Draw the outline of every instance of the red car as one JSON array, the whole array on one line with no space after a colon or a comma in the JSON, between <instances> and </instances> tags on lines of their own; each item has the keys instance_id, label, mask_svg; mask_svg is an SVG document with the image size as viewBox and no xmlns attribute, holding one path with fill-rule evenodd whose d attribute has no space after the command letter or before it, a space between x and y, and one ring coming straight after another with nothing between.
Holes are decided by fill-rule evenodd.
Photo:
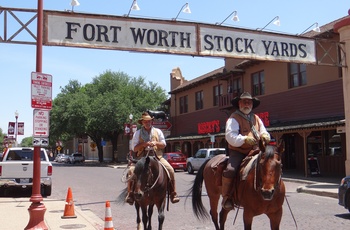
<instances>
[{"instance_id":1,"label":"red car","mask_svg":"<svg viewBox=\"0 0 350 230\"><path fill-rule=\"evenodd\" d=\"M176 172L176 170L180 170L187 171L186 164L186 157L183 153L179 152L168 152L170 153L165 153L163 154L164 160L165 158L174 169Z\"/></svg>"}]
</instances>

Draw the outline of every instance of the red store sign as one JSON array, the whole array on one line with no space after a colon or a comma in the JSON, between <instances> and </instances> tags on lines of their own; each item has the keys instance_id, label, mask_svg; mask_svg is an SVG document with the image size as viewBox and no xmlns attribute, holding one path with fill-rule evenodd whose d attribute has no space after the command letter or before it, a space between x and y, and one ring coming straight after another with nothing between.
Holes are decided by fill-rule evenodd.
<instances>
[{"instance_id":1,"label":"red store sign","mask_svg":"<svg viewBox=\"0 0 350 230\"><path fill-rule=\"evenodd\" d=\"M220 133L220 121L218 120L213 120L208 122L198 123L198 134L218 133L219 131Z\"/></svg>"}]
</instances>

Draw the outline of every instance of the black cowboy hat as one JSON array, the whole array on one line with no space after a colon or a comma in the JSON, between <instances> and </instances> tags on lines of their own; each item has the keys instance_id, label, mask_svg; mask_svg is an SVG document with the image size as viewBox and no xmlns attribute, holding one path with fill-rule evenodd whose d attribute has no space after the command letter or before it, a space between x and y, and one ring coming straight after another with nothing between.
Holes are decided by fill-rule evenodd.
<instances>
[{"instance_id":1,"label":"black cowboy hat","mask_svg":"<svg viewBox=\"0 0 350 230\"><path fill-rule=\"evenodd\" d=\"M239 108L239 103L238 105L239 100L244 99L251 99L253 102L253 109L259 106L260 104L260 100L258 98L254 97L253 97L247 92L242 93L240 96L238 96L231 100L231 103L234 108Z\"/></svg>"}]
</instances>

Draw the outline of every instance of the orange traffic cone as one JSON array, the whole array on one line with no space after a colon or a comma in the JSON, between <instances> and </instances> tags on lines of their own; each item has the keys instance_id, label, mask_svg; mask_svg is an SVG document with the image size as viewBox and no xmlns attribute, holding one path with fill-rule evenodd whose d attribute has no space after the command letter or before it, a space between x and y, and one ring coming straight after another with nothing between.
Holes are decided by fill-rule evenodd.
<instances>
[{"instance_id":1,"label":"orange traffic cone","mask_svg":"<svg viewBox=\"0 0 350 230\"><path fill-rule=\"evenodd\" d=\"M105 221L104 230L114 230L112 218L110 203L109 201L106 201L105 219Z\"/></svg>"},{"instance_id":2,"label":"orange traffic cone","mask_svg":"<svg viewBox=\"0 0 350 230\"><path fill-rule=\"evenodd\" d=\"M67 194L65 207L64 214L64 215L60 217L64 219L69 218L76 218L77 216L75 215L74 208L74 204L72 194L72 192L70 187L68 187L68 191Z\"/></svg>"}]
</instances>

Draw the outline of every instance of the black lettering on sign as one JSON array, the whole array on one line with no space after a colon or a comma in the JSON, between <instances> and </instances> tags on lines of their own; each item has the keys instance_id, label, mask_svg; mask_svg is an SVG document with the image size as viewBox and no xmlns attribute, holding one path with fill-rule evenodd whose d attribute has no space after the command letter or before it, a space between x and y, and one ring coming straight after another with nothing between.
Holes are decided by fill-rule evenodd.
<instances>
[{"instance_id":1,"label":"black lettering on sign","mask_svg":"<svg viewBox=\"0 0 350 230\"><path fill-rule=\"evenodd\" d=\"M142 44L147 43L147 45L163 47L180 47L191 48L190 42L191 40L191 33L180 32L150 29L130 27L130 28L133 38L135 44L139 44L144 45Z\"/></svg>"}]
</instances>

